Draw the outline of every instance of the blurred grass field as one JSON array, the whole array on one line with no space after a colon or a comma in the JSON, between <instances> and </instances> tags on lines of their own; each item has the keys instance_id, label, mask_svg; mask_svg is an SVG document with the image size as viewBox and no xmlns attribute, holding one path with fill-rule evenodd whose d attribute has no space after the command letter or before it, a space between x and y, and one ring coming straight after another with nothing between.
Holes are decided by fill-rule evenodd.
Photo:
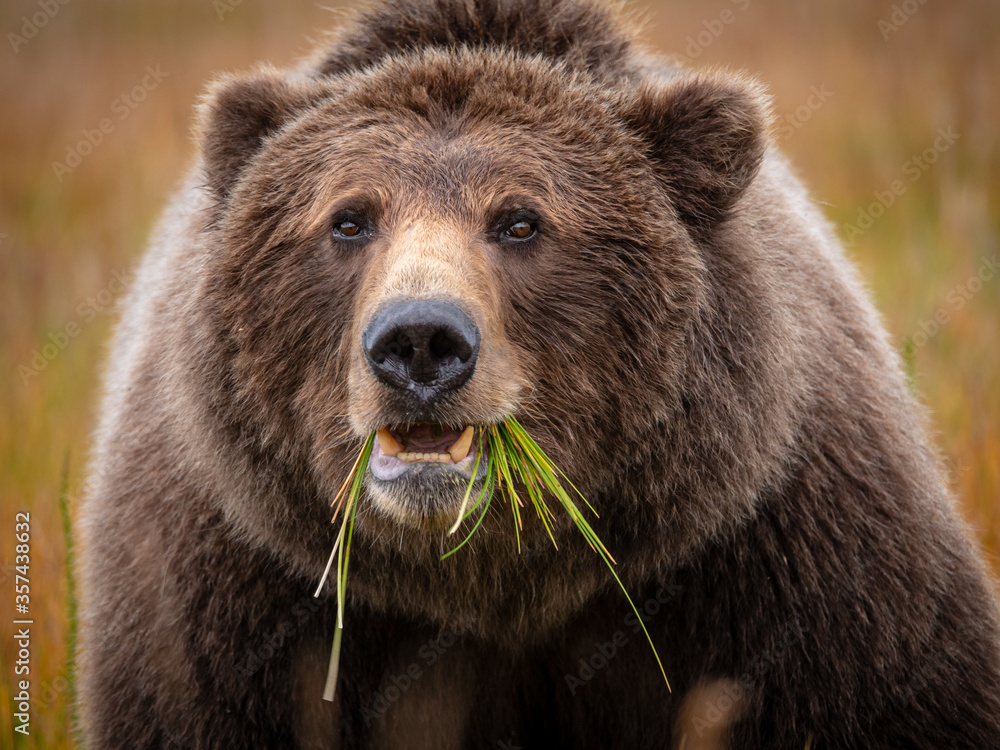
<instances>
[{"instance_id":1,"label":"blurred grass field","mask_svg":"<svg viewBox=\"0 0 1000 750\"><path fill-rule=\"evenodd\" d=\"M306 52L338 15L311 3L222 0L47 2L6 0L0 8L0 91L7 106L0 120L0 341L0 457L2 469L0 577L4 613L13 607L14 519L16 512L31 512L32 735L14 746L57 748L73 746L66 675L67 637L65 554L58 501L61 466L68 453L70 508L78 501L114 304L162 206L190 162L192 106L214 73L245 68L259 60L288 65ZM779 141L831 219L852 242L849 248L912 372L915 387L929 410L962 512L983 543L995 570L1000 536L1000 272L991 274L983 259L996 257L1000 227L1000 100L994 83L1000 68L1000 5L991 0L946 3L829 1L804 4L759 0L682 1L638 6L648 16L647 38L655 48L690 58L692 66L721 65L755 72L773 91ZM12 742L11 691L16 653L10 616L0 621L0 749ZM69 171L68 152L107 118L100 142ZM940 128L958 135L949 146L936 135Z\"/></svg>"}]
</instances>

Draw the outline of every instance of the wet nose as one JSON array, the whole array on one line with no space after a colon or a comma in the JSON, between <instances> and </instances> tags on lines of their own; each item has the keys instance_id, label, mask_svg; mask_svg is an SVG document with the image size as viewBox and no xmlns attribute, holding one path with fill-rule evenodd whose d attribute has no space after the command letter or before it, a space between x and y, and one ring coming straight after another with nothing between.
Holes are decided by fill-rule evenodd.
<instances>
[{"instance_id":1,"label":"wet nose","mask_svg":"<svg viewBox=\"0 0 1000 750\"><path fill-rule=\"evenodd\" d=\"M424 401L431 401L462 386L473 375L479 350L480 332L475 324L463 310L454 303L434 300L397 301L383 309L372 319L362 335L362 344L368 363L379 380L395 388L412 392Z\"/></svg>"}]
</instances>

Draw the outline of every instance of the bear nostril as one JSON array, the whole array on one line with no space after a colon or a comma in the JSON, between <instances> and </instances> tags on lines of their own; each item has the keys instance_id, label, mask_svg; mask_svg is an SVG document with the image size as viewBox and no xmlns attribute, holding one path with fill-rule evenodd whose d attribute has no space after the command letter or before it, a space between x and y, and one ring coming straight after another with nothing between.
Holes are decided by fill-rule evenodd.
<instances>
[{"instance_id":1,"label":"bear nostril","mask_svg":"<svg viewBox=\"0 0 1000 750\"><path fill-rule=\"evenodd\" d=\"M418 300L394 303L380 311L371 321L362 336L362 345L369 364L376 377L388 385L415 394L421 401L428 402L463 385L471 376L475 368L481 334L475 324L463 310L453 303L435 300Z\"/></svg>"},{"instance_id":2,"label":"bear nostril","mask_svg":"<svg viewBox=\"0 0 1000 750\"><path fill-rule=\"evenodd\" d=\"M388 342L384 348L386 355L394 357L411 357L413 350L409 336L401 332L395 340Z\"/></svg>"},{"instance_id":3,"label":"bear nostril","mask_svg":"<svg viewBox=\"0 0 1000 750\"><path fill-rule=\"evenodd\" d=\"M457 357L461 358L458 352L460 344L456 342L449 331L442 330L435 333L430 340L430 350L432 355L442 360L448 357Z\"/></svg>"}]
</instances>

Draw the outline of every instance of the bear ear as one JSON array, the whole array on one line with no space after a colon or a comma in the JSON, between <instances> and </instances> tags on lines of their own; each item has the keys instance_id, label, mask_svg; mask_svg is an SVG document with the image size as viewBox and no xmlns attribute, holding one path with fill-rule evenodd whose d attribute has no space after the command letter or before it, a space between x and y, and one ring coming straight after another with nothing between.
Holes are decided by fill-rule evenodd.
<instances>
[{"instance_id":1,"label":"bear ear","mask_svg":"<svg viewBox=\"0 0 1000 750\"><path fill-rule=\"evenodd\" d=\"M767 148L770 121L768 96L759 84L749 79L729 74L682 74L674 78L644 81L625 118L648 146L648 154L664 184L681 219L696 235L705 236L725 218L757 174Z\"/></svg>"},{"instance_id":2,"label":"bear ear","mask_svg":"<svg viewBox=\"0 0 1000 750\"><path fill-rule=\"evenodd\" d=\"M263 68L249 75L224 77L211 85L199 108L197 134L200 142L207 184L220 200L224 200L248 162L260 149L266 137L276 132L316 98L315 84L293 79L272 68Z\"/></svg>"}]
</instances>

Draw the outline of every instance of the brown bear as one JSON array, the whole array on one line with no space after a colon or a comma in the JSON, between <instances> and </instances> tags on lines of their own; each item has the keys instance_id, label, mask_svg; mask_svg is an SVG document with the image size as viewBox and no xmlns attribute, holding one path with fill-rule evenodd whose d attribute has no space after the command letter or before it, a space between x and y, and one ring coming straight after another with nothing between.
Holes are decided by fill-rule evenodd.
<instances>
[{"instance_id":1,"label":"brown bear","mask_svg":"<svg viewBox=\"0 0 1000 750\"><path fill-rule=\"evenodd\" d=\"M266 68L216 82L200 107L198 163L167 213L126 302L114 346L82 528L85 538L81 681L84 732L90 748L694 748L883 748L1000 747L1000 636L991 586L945 487L940 461L879 319L829 227L770 142L767 94L745 76L677 70L636 46L635 33L619 12L586 0L391 0L356 14L314 58L293 71ZM481 429L513 415L601 514L592 520L640 614L633 613L607 570L565 517L553 529L559 549L527 512L518 550L509 507L495 501L466 548L441 561L467 482L482 483ZM336 535L330 505L367 435L379 434L356 517L336 699L322 700L338 607L330 584L312 598ZM671 683L666 686L640 628L646 625Z\"/></svg>"}]
</instances>

